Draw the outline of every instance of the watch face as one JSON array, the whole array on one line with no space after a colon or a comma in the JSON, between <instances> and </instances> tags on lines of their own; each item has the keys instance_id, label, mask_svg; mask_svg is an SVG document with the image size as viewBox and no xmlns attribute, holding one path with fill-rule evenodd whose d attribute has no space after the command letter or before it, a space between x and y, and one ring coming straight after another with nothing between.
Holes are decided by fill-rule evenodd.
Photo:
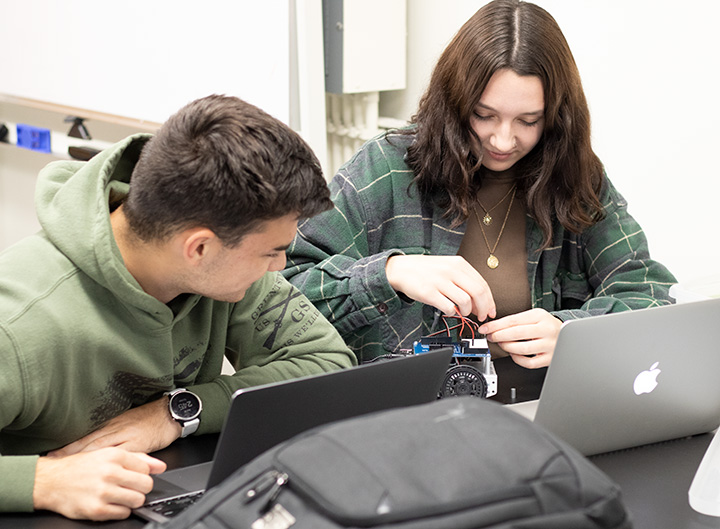
<instances>
[{"instance_id":1,"label":"watch face","mask_svg":"<svg viewBox=\"0 0 720 529\"><path fill-rule=\"evenodd\" d=\"M194 418L200 413L200 402L197 396L189 392L182 392L173 396L171 403L172 410L178 419L185 420Z\"/></svg>"}]
</instances>

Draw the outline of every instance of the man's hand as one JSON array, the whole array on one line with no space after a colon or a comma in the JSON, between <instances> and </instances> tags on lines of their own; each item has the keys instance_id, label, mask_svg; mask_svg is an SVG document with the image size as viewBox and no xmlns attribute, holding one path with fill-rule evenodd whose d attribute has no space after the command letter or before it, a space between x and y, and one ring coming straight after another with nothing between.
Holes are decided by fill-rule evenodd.
<instances>
[{"instance_id":1,"label":"man's hand","mask_svg":"<svg viewBox=\"0 0 720 529\"><path fill-rule=\"evenodd\" d=\"M450 316L456 315L456 308L464 317L472 313L477 315L479 322L496 316L496 308L490 289L482 276L463 258L459 256L395 255L388 259L386 265L386 275L389 283L394 289L419 302L433 306Z\"/></svg>"},{"instance_id":2,"label":"man's hand","mask_svg":"<svg viewBox=\"0 0 720 529\"><path fill-rule=\"evenodd\" d=\"M139 507L144 504L146 494L152 489L153 481L150 475L163 472L166 467L164 462L141 453L135 453L115 448L106 448L101 450L62 457L40 457L37 463L33 496L35 510L43 509L57 512L69 518L98 520L122 519L129 516L131 509Z\"/></svg>"},{"instance_id":3,"label":"man's hand","mask_svg":"<svg viewBox=\"0 0 720 529\"><path fill-rule=\"evenodd\" d=\"M91 451L106 447L119 447L130 451L148 453L164 448L180 437L181 427L170 415L168 409L168 400L165 396L157 400L129 410L110 420L97 430L74 442L62 448L49 453L50 457L61 457L83 452Z\"/></svg>"},{"instance_id":4,"label":"man's hand","mask_svg":"<svg viewBox=\"0 0 720 529\"><path fill-rule=\"evenodd\" d=\"M537 368L550 365L559 333L563 322L543 309L532 309L482 324L478 331L486 335L488 341L495 342L505 351L509 354L516 363L527 368Z\"/></svg>"}]
</instances>

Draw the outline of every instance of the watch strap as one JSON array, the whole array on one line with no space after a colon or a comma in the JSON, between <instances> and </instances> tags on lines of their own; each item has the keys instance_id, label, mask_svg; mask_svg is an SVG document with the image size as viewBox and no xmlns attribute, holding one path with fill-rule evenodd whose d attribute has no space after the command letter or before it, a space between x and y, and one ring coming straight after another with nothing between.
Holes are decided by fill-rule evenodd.
<instances>
[{"instance_id":1,"label":"watch strap","mask_svg":"<svg viewBox=\"0 0 720 529\"><path fill-rule=\"evenodd\" d=\"M199 417L191 420L182 422L178 421L181 425L181 437L184 438L196 432L199 427L200 422Z\"/></svg>"},{"instance_id":2,"label":"watch strap","mask_svg":"<svg viewBox=\"0 0 720 529\"><path fill-rule=\"evenodd\" d=\"M184 438L192 434L198 430L200 422L199 416L189 420L185 420L175 415L172 409L172 402L173 396L179 393L188 393L196 397L200 403L200 411L202 408L202 404L199 398L193 393L184 388L179 388L166 392L163 394L169 397L168 404L168 410L172 419L176 421L181 427L181 433L180 437Z\"/></svg>"}]
</instances>

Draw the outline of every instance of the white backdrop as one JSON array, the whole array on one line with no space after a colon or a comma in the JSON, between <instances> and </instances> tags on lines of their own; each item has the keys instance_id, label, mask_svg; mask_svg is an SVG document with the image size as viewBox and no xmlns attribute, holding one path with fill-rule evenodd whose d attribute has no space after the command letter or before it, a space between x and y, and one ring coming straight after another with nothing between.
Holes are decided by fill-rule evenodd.
<instances>
[{"instance_id":1,"label":"white backdrop","mask_svg":"<svg viewBox=\"0 0 720 529\"><path fill-rule=\"evenodd\" d=\"M0 57L0 93L152 122L161 123L182 106L194 99L215 93L240 96L287 123L290 117L290 29L288 0L239 1L215 0L126 0L119 2L88 0L46 0L16 1L4 0L0 14L0 32L6 45Z\"/></svg>"},{"instance_id":2,"label":"white backdrop","mask_svg":"<svg viewBox=\"0 0 720 529\"><path fill-rule=\"evenodd\" d=\"M569 43L579 67L592 114L594 147L614 184L629 201L629 210L646 231L653 257L666 264L682 283L715 274L720 260L720 246L715 243L719 222L720 171L716 166L717 148L720 143L720 105L717 98L720 43L720 1L688 0L681 3L668 0L536 0L557 19ZM414 111L437 57L463 22L486 2L475 0L409 0L408 90L383 95L381 114L406 120Z\"/></svg>"},{"instance_id":3,"label":"white backdrop","mask_svg":"<svg viewBox=\"0 0 720 529\"><path fill-rule=\"evenodd\" d=\"M680 4L669 0L536 0L557 19L576 57L592 113L594 146L615 185L629 201L630 210L646 231L653 256L667 265L682 283L715 274L720 257L720 246L715 243L720 175L715 163L717 146L720 142L720 105L717 100L720 41L720 1L688 0ZM438 55L464 21L482 5L485 0L408 0L408 90L382 93L380 114L405 120L413 113ZM32 217L31 182L19 179L34 179L37 169L20 162L29 156L15 154L10 148L0 148L0 208L6 218L10 213L8 203L17 204ZM232 9L219 0L196 6L197 20L207 21L199 27L207 30L211 19L220 20ZM14 213L9 221L0 223L7 234L0 242L0 247L36 229L34 223L22 223ZM223 37L244 39L243 27L253 27L254 15L248 15ZM0 64L21 60L24 56L16 42L0 56ZM317 70L322 70L321 55L302 49L296 51ZM268 78L257 78L247 86L260 90L257 98L279 93L263 87ZM27 9L42 2L12 2L3 8L0 24L6 20L7 9ZM247 7L256 5L263 21L273 2L236 2ZM231 54L220 69L246 72ZM242 46L244 60L256 61L258 46ZM57 37L87 34L82 26L60 30ZM306 116L324 116L324 109L318 104L305 110ZM90 78L94 62L82 62L82 78ZM274 104L288 106L284 96L262 105L269 111ZM25 20L23 36L32 35L32 25ZM152 40L157 36L134 33L136 39ZM323 103L322 89L314 86L315 98ZM278 79L278 92L292 91ZM201 47L210 61L212 44ZM127 0L126 9L140 0ZM284 17L278 27L288 27ZM0 86L11 81L0 77ZM125 41L127 49L138 44ZM320 28L311 30L319 38ZM199 33L188 32L191 40ZM27 75L40 75L29 69ZM91 2L97 7L106 3Z\"/></svg>"}]
</instances>

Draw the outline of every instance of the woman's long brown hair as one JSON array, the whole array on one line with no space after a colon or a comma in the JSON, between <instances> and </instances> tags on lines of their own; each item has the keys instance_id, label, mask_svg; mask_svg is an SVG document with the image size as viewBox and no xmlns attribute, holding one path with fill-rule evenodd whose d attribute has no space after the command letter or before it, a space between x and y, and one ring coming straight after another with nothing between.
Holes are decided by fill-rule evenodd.
<instances>
[{"instance_id":1,"label":"woman's long brown hair","mask_svg":"<svg viewBox=\"0 0 720 529\"><path fill-rule=\"evenodd\" d=\"M578 234L602 216L602 206L598 198L603 178L603 166L591 147L590 115L576 64L561 30L551 15L536 5L516 0L495 0L484 6L464 24L440 57L414 117L416 140L408 150L408 163L415 173L414 181L424 200L434 200L458 226L468 217L482 182L481 161L478 157L480 141L469 124L475 108L491 76L500 69L509 69L522 76L536 75L543 83L545 101L545 125L540 141L532 151L516 164L519 191L525 198L527 211L543 230L545 248L551 243L553 218L569 230Z\"/></svg>"}]
</instances>

